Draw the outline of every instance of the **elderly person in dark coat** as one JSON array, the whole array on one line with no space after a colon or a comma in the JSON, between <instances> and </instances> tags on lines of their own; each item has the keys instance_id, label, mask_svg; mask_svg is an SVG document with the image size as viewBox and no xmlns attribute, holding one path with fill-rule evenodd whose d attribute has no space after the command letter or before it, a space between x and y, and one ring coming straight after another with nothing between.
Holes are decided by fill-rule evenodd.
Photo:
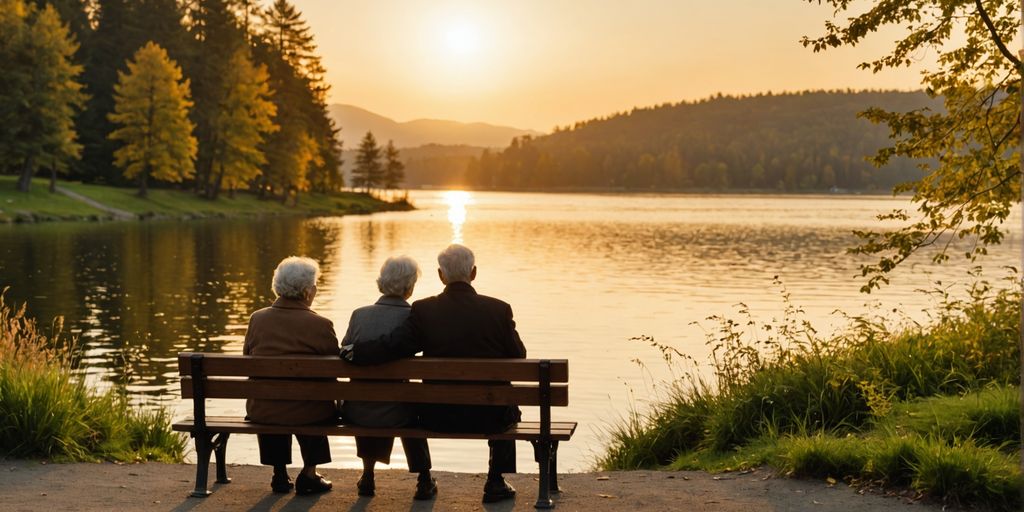
<instances>
[{"instance_id":1,"label":"elderly person in dark coat","mask_svg":"<svg viewBox=\"0 0 1024 512\"><path fill-rule=\"evenodd\" d=\"M316 283L320 274L318 263L308 258L292 256L281 261L274 272L272 285L277 298L271 307L261 309L252 314L246 333L243 354L258 356L299 355L325 355L337 353L338 343L332 322L312 311L310 307L317 291ZM294 487L297 494L308 494L328 491L333 485L316 472L316 466L331 461L329 446L326 436L295 435L299 444L304 466L293 485L287 473L287 464L291 463L291 436L280 434L258 434L261 464L273 466L274 470L271 486L274 492L287 493ZM337 422L337 410L334 401L249 399L246 404L247 418L253 422L284 425L298 425Z\"/></svg>"},{"instance_id":2,"label":"elderly person in dark coat","mask_svg":"<svg viewBox=\"0 0 1024 512\"><path fill-rule=\"evenodd\" d=\"M438 274L445 288L441 294L413 302L408 318L390 334L377 339L359 338L351 345L342 347L341 356L357 364L374 364L411 356L419 352L428 357L497 358L526 358L526 349L517 331L510 305L498 299L478 294L471 284L477 274L474 256L470 248L453 243L438 255ZM500 433L522 417L518 407L454 405L442 404L424 404L419 411L421 425L434 431ZM483 502L488 503L514 498L515 490L503 479L503 473L514 473L516 469L515 442L508 440L489 440L490 453L488 473L484 488Z\"/></svg>"},{"instance_id":3,"label":"elderly person in dark coat","mask_svg":"<svg viewBox=\"0 0 1024 512\"><path fill-rule=\"evenodd\" d=\"M421 271L415 261L406 256L388 258L382 266L377 281L378 288L382 295L375 304L356 309L351 316L342 346L348 345L357 339L373 339L389 333L407 318L411 309L407 300L412 294ZM416 422L416 410L409 404L345 401L342 407L343 420L349 424L372 427L399 427L410 426ZM358 495L371 496L375 495L374 467L376 462L389 464L395 438L371 437L356 437L357 454L363 461L363 474L357 484ZM410 472L419 473L414 499L423 500L432 498L437 492L436 481L430 476L431 461L426 438L403 438L402 443Z\"/></svg>"}]
</instances>

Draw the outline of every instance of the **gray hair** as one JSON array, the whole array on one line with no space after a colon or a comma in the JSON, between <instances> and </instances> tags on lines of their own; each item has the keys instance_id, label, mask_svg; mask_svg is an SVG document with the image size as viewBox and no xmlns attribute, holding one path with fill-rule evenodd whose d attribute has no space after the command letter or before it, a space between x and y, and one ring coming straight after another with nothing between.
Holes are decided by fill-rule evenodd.
<instances>
[{"instance_id":1,"label":"gray hair","mask_svg":"<svg viewBox=\"0 0 1024 512\"><path fill-rule=\"evenodd\" d=\"M320 269L318 264L315 260L305 257L290 256L280 262L274 272L272 284L273 290L277 296L285 298L298 299L304 298L307 291L315 285L320 276Z\"/></svg>"},{"instance_id":2,"label":"gray hair","mask_svg":"<svg viewBox=\"0 0 1024 512\"><path fill-rule=\"evenodd\" d=\"M376 281L379 290L383 295L395 296L405 298L411 295L420 274L420 270L417 263L412 258L403 255L388 258L381 267L379 276Z\"/></svg>"},{"instance_id":3,"label":"gray hair","mask_svg":"<svg viewBox=\"0 0 1024 512\"><path fill-rule=\"evenodd\" d=\"M471 282L472 271L475 266L475 260L473 252L468 248L459 244L451 244L442 251L437 258L440 270L446 282Z\"/></svg>"}]
</instances>

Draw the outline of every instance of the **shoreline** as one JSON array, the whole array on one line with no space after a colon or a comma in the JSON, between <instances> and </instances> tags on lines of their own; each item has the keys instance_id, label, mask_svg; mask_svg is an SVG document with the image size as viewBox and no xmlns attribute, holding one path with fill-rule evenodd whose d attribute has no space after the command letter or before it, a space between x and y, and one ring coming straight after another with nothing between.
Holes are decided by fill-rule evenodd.
<instances>
[{"instance_id":1,"label":"shoreline","mask_svg":"<svg viewBox=\"0 0 1024 512\"><path fill-rule=\"evenodd\" d=\"M6 511L52 510L121 510L125 509L176 510L356 510L367 511L400 510L421 511L446 510L533 511L537 493L536 474L520 473L506 477L518 491L516 499L483 506L480 501L485 475L435 471L440 491L434 500L415 502L412 498L416 475L397 469L378 470L376 474L377 496L365 499L356 495L355 486L360 470L322 469L321 473L334 482L334 490L320 495L271 494L269 487L271 469L261 466L227 465L232 484L211 484L212 496L205 498L190 498L196 466L189 464L56 463L34 460L0 460L5 485L0 492L0 503ZM770 467L744 472L715 474L691 471L619 471L559 474L562 493L553 495L556 510L590 512L632 510L703 510L746 512L753 510L818 511L839 510L854 512L912 510L943 511L941 504L921 502L903 495L880 495L822 481L775 477ZM297 472L298 458L289 469L293 479Z\"/></svg>"},{"instance_id":2,"label":"shoreline","mask_svg":"<svg viewBox=\"0 0 1024 512\"><path fill-rule=\"evenodd\" d=\"M416 209L408 202L386 202L365 193L343 192L325 194L307 193L300 196L298 206L286 205L275 199L260 199L247 192L239 191L230 198L226 192L214 201L196 196L192 191L166 188L151 189L147 198L137 197L135 188L123 188L63 181L59 181L56 193L49 193L49 180L35 179L29 193L15 191L13 177L0 176L0 224L31 224L57 222L91 222L275 217L280 216L301 216L310 217L366 214L389 211L406 211Z\"/></svg>"}]
</instances>

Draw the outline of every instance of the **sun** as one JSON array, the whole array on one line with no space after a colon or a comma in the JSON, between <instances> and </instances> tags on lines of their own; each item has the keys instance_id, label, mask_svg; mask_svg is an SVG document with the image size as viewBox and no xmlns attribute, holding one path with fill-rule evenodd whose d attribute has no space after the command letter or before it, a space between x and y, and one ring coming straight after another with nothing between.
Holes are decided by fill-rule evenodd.
<instances>
[{"instance_id":1,"label":"sun","mask_svg":"<svg viewBox=\"0 0 1024 512\"><path fill-rule=\"evenodd\" d=\"M448 55L462 57L473 56L480 52L482 43L480 31L478 26L467 21L457 21L445 27L442 33L442 41L444 50Z\"/></svg>"}]
</instances>

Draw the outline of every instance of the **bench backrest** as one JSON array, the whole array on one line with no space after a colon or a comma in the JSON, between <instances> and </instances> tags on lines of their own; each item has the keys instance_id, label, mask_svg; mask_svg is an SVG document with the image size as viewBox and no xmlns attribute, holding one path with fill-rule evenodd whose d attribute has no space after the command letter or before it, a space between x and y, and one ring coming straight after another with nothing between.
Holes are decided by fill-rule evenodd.
<instances>
[{"instance_id":1,"label":"bench backrest","mask_svg":"<svg viewBox=\"0 0 1024 512\"><path fill-rule=\"evenodd\" d=\"M199 353L180 353L178 358L182 398L234 398L325 400L355 400L483 405L568 406L568 360L514 359L460 359L415 357L373 366L358 366L333 356L251 356Z\"/></svg>"}]
</instances>

